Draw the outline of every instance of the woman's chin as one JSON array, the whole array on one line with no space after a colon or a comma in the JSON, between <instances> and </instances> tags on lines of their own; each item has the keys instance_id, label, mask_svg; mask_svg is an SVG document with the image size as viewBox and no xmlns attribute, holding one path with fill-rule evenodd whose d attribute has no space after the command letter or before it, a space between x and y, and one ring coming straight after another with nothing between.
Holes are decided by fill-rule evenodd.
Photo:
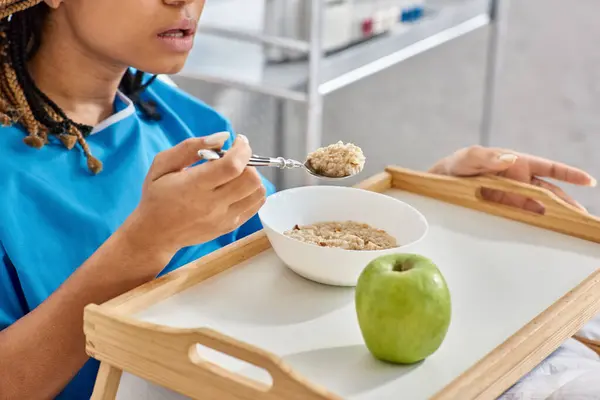
<instances>
[{"instance_id":1,"label":"woman's chin","mask_svg":"<svg viewBox=\"0 0 600 400\"><path fill-rule=\"evenodd\" d=\"M170 75L179 73L183 68L188 57L174 57L172 56L162 62L155 62L150 65L146 65L137 67L137 69L141 70L149 74L156 75Z\"/></svg>"}]
</instances>

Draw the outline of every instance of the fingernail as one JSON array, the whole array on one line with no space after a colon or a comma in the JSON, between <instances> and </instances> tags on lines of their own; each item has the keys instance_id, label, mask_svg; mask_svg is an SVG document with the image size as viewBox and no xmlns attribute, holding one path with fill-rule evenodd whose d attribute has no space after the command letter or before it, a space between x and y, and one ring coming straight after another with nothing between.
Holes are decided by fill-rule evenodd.
<instances>
[{"instance_id":1,"label":"fingernail","mask_svg":"<svg viewBox=\"0 0 600 400\"><path fill-rule=\"evenodd\" d=\"M596 178L590 177L590 181L589 186L592 187L596 187L597 185L597 180L595 179Z\"/></svg>"},{"instance_id":2,"label":"fingernail","mask_svg":"<svg viewBox=\"0 0 600 400\"><path fill-rule=\"evenodd\" d=\"M240 140L247 143L249 142L248 138L244 135L243 134L239 134L238 136Z\"/></svg>"},{"instance_id":3,"label":"fingernail","mask_svg":"<svg viewBox=\"0 0 600 400\"><path fill-rule=\"evenodd\" d=\"M204 143L208 146L219 146L223 144L230 137L230 133L225 131L224 132L220 132L206 136L203 139Z\"/></svg>"},{"instance_id":4,"label":"fingernail","mask_svg":"<svg viewBox=\"0 0 600 400\"><path fill-rule=\"evenodd\" d=\"M518 157L516 155L512 154L501 154L498 158L501 162L506 163L515 163Z\"/></svg>"}]
</instances>

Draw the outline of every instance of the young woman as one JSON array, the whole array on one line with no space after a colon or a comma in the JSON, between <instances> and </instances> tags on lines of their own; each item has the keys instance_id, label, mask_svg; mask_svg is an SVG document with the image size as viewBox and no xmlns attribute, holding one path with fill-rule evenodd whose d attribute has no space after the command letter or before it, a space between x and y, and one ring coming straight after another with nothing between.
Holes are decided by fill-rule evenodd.
<instances>
[{"instance_id":1,"label":"young woman","mask_svg":"<svg viewBox=\"0 0 600 400\"><path fill-rule=\"evenodd\" d=\"M86 304L103 302L260 229L256 213L274 188L253 169L245 166L252 151L246 138L232 135L230 123L211 108L155 78L155 74L168 74L180 71L193 44L194 33L204 5L204 0L0 0L0 120L4 126L0 132L0 399L89 399L98 365L85 356L81 313ZM546 186L570 202L575 202L555 187L537 178L545 176L587 186L593 179L584 172L568 166L525 155L476 147L462 150L433 166L433 172L458 175L501 173L509 177ZM197 151L203 148L229 148L224 159L198 165ZM533 209L539 206L526 199L490 192L489 198Z\"/></svg>"}]
</instances>

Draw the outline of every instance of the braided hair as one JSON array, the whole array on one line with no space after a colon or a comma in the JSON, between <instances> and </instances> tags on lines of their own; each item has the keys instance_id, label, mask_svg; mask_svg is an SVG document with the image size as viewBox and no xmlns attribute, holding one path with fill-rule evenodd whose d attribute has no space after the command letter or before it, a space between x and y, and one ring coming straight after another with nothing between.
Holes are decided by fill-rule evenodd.
<instances>
[{"instance_id":1,"label":"braided hair","mask_svg":"<svg viewBox=\"0 0 600 400\"><path fill-rule=\"evenodd\" d=\"M58 105L46 96L36 85L28 71L27 63L35 54L40 46L42 26L50 8L40 0L0 0L0 124L7 126L20 123L28 133L23 142L40 150L48 141L49 135L57 137L67 150L71 150L78 144L86 157L88 169L94 174L100 173L102 169L102 162L94 157L86 141L86 137L92 132L93 127L75 122L68 118ZM153 75L147 82L143 82L144 75L142 71L133 72L128 69L120 84L120 90L132 100L145 117L154 120L160 119L155 103L142 100L141 93L157 78Z\"/></svg>"}]
</instances>

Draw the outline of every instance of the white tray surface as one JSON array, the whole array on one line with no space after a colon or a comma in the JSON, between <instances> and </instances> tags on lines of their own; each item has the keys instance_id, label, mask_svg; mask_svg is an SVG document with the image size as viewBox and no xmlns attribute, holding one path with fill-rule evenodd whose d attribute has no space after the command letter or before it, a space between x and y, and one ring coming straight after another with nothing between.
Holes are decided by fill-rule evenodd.
<instances>
[{"instance_id":1,"label":"white tray surface","mask_svg":"<svg viewBox=\"0 0 600 400\"><path fill-rule=\"evenodd\" d=\"M431 227L422 251L437 263L449 284L453 301L452 323L443 346L426 361L410 367L389 365L374 360L364 345L357 323L353 301L354 289L325 286L305 280L286 268L272 251L267 251L240 265L160 303L136 315L142 320L175 327L209 327L277 354L302 375L347 399L357 400L384 399L425 399L436 393L600 267L600 245L394 189L386 193L417 207L427 218ZM182 398L125 373L118 397L172 399ZM226 358L206 355L226 367L262 381L265 376L260 370Z\"/></svg>"}]
</instances>

